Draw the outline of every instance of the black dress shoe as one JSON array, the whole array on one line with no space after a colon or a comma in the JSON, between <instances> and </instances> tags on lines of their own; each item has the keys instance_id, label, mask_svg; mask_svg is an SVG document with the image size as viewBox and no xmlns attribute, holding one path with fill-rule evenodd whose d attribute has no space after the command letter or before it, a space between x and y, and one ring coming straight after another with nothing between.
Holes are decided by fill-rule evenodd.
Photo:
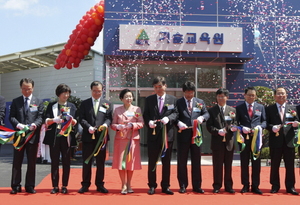
<instances>
[{"instance_id":1,"label":"black dress shoe","mask_svg":"<svg viewBox=\"0 0 300 205\"><path fill-rule=\"evenodd\" d=\"M53 188L50 192L50 194L55 194L59 192L59 188L57 187L58 188Z\"/></svg>"},{"instance_id":2,"label":"black dress shoe","mask_svg":"<svg viewBox=\"0 0 300 205\"><path fill-rule=\"evenodd\" d=\"M231 189L225 189L226 192L233 194L235 193L235 190Z\"/></svg>"},{"instance_id":3,"label":"black dress shoe","mask_svg":"<svg viewBox=\"0 0 300 205\"><path fill-rule=\"evenodd\" d=\"M79 193L84 193L89 191L88 187L83 186L83 187L80 188L78 192Z\"/></svg>"},{"instance_id":4,"label":"black dress shoe","mask_svg":"<svg viewBox=\"0 0 300 205\"><path fill-rule=\"evenodd\" d=\"M218 189L213 189L213 193L220 193L220 190Z\"/></svg>"},{"instance_id":5,"label":"black dress shoe","mask_svg":"<svg viewBox=\"0 0 300 205\"><path fill-rule=\"evenodd\" d=\"M204 193L204 190L200 188L193 188L193 192L200 193L204 194L202 193Z\"/></svg>"},{"instance_id":6,"label":"black dress shoe","mask_svg":"<svg viewBox=\"0 0 300 205\"><path fill-rule=\"evenodd\" d=\"M162 189L162 193L168 194L169 195L173 195L174 194L173 191L172 191L168 188L166 189Z\"/></svg>"},{"instance_id":7,"label":"black dress shoe","mask_svg":"<svg viewBox=\"0 0 300 205\"><path fill-rule=\"evenodd\" d=\"M103 186L99 187L97 187L97 191L101 193L108 193L108 190Z\"/></svg>"},{"instance_id":8,"label":"black dress shoe","mask_svg":"<svg viewBox=\"0 0 300 205\"><path fill-rule=\"evenodd\" d=\"M35 194L36 192L33 187L29 187L27 188L26 189L27 194L28 193Z\"/></svg>"},{"instance_id":9,"label":"black dress shoe","mask_svg":"<svg viewBox=\"0 0 300 205\"><path fill-rule=\"evenodd\" d=\"M289 193L293 195L299 195L299 193L294 189L296 188L292 188L288 190L287 189L287 193Z\"/></svg>"},{"instance_id":10,"label":"black dress shoe","mask_svg":"<svg viewBox=\"0 0 300 205\"><path fill-rule=\"evenodd\" d=\"M66 187L62 187L61 192L63 194L67 194L68 192L67 188Z\"/></svg>"},{"instance_id":11,"label":"black dress shoe","mask_svg":"<svg viewBox=\"0 0 300 205\"><path fill-rule=\"evenodd\" d=\"M179 191L179 193L186 193L186 188L185 187L181 187Z\"/></svg>"},{"instance_id":12,"label":"black dress shoe","mask_svg":"<svg viewBox=\"0 0 300 205\"><path fill-rule=\"evenodd\" d=\"M270 193L275 194L273 193L278 193L279 189L271 189Z\"/></svg>"},{"instance_id":13,"label":"black dress shoe","mask_svg":"<svg viewBox=\"0 0 300 205\"><path fill-rule=\"evenodd\" d=\"M241 189L240 193L244 193L249 192L249 187L247 186L243 186L242 191Z\"/></svg>"},{"instance_id":14,"label":"black dress shoe","mask_svg":"<svg viewBox=\"0 0 300 205\"><path fill-rule=\"evenodd\" d=\"M10 193L11 194L17 194L18 191L16 189L12 189Z\"/></svg>"},{"instance_id":15,"label":"black dress shoe","mask_svg":"<svg viewBox=\"0 0 300 205\"><path fill-rule=\"evenodd\" d=\"M151 195L155 194L155 189L156 188L152 187L148 190L148 194Z\"/></svg>"},{"instance_id":16,"label":"black dress shoe","mask_svg":"<svg viewBox=\"0 0 300 205\"><path fill-rule=\"evenodd\" d=\"M253 193L261 195L263 194L261 190L258 188L252 188L251 191Z\"/></svg>"}]
</instances>

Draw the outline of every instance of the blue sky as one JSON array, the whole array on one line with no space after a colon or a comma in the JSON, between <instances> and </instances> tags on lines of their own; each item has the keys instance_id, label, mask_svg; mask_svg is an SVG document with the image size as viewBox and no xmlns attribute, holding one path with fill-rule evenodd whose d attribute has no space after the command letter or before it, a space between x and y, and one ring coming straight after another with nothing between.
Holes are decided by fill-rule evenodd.
<instances>
[{"instance_id":1,"label":"blue sky","mask_svg":"<svg viewBox=\"0 0 300 205\"><path fill-rule=\"evenodd\" d=\"M0 56L17 52L48 46L59 43L63 43L68 41L70 35L82 17L89 9L101 0L0 0ZM93 48L95 50L102 52L102 35L100 34Z\"/></svg>"}]
</instances>

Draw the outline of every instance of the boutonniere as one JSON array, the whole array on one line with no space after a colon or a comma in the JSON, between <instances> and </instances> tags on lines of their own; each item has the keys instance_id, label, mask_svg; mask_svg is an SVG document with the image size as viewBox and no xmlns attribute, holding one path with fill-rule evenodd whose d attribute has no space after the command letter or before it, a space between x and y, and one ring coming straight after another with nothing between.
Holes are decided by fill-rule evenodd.
<instances>
[{"instance_id":1,"label":"boutonniere","mask_svg":"<svg viewBox=\"0 0 300 205\"><path fill-rule=\"evenodd\" d=\"M200 109L204 108L203 107L203 104L201 103L196 103L196 107Z\"/></svg>"},{"instance_id":2,"label":"boutonniere","mask_svg":"<svg viewBox=\"0 0 300 205\"><path fill-rule=\"evenodd\" d=\"M70 107L62 106L60 110L61 110L61 113L65 114L63 113L68 113L70 109Z\"/></svg>"},{"instance_id":3,"label":"boutonniere","mask_svg":"<svg viewBox=\"0 0 300 205\"><path fill-rule=\"evenodd\" d=\"M30 108L33 107L38 107L38 105L34 104L30 104L29 106Z\"/></svg>"},{"instance_id":4,"label":"boutonniere","mask_svg":"<svg viewBox=\"0 0 300 205\"><path fill-rule=\"evenodd\" d=\"M102 106L107 109L109 109L109 104L107 103L103 103Z\"/></svg>"},{"instance_id":5,"label":"boutonniere","mask_svg":"<svg viewBox=\"0 0 300 205\"><path fill-rule=\"evenodd\" d=\"M290 108L289 112L294 118L297 114L295 110L291 110Z\"/></svg>"},{"instance_id":6,"label":"boutonniere","mask_svg":"<svg viewBox=\"0 0 300 205\"><path fill-rule=\"evenodd\" d=\"M170 105L168 104L164 104L165 107L168 107Z\"/></svg>"},{"instance_id":7,"label":"boutonniere","mask_svg":"<svg viewBox=\"0 0 300 205\"><path fill-rule=\"evenodd\" d=\"M231 119L235 118L236 114L232 111L230 111L229 114L230 118L233 118Z\"/></svg>"},{"instance_id":8,"label":"boutonniere","mask_svg":"<svg viewBox=\"0 0 300 205\"><path fill-rule=\"evenodd\" d=\"M136 112L134 114L135 119L136 118L137 118L141 116L143 114Z\"/></svg>"}]
</instances>

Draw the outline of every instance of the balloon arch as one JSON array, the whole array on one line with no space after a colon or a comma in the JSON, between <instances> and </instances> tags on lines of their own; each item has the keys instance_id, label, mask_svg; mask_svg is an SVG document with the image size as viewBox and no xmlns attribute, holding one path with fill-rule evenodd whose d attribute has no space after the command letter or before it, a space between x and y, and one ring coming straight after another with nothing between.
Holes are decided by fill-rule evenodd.
<instances>
[{"instance_id":1,"label":"balloon arch","mask_svg":"<svg viewBox=\"0 0 300 205\"><path fill-rule=\"evenodd\" d=\"M88 11L86 13L79 22L79 23L76 27L72 32L67 43L65 45L63 50L61 51L56 60L56 65L55 63L54 68L59 69L65 67L69 69L75 68L79 67L81 60L89 53L91 46L93 46L95 41L99 35L99 34L103 27L104 19L104 1L100 1Z\"/></svg>"}]
</instances>

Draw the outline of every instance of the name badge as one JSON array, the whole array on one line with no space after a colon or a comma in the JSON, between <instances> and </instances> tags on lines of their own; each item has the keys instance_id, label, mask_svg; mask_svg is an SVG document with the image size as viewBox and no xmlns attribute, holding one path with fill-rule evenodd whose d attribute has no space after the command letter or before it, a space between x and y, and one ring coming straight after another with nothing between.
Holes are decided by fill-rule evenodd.
<instances>
[{"instance_id":1,"label":"name badge","mask_svg":"<svg viewBox=\"0 0 300 205\"><path fill-rule=\"evenodd\" d=\"M100 112L106 113L106 109L105 108L101 106L99 109Z\"/></svg>"},{"instance_id":2,"label":"name badge","mask_svg":"<svg viewBox=\"0 0 300 205\"><path fill-rule=\"evenodd\" d=\"M255 111L255 115L260 116L261 116L262 112L261 114L261 111L257 111L259 110Z\"/></svg>"},{"instance_id":3,"label":"name badge","mask_svg":"<svg viewBox=\"0 0 300 205\"><path fill-rule=\"evenodd\" d=\"M233 119L229 116L225 116L225 120L227 121L231 121Z\"/></svg>"},{"instance_id":4,"label":"name badge","mask_svg":"<svg viewBox=\"0 0 300 205\"><path fill-rule=\"evenodd\" d=\"M30 112L34 112L38 111L38 107L34 106L35 107L30 107Z\"/></svg>"},{"instance_id":5,"label":"name badge","mask_svg":"<svg viewBox=\"0 0 300 205\"><path fill-rule=\"evenodd\" d=\"M199 108L195 107L193 108L193 112L201 112L201 110Z\"/></svg>"},{"instance_id":6,"label":"name badge","mask_svg":"<svg viewBox=\"0 0 300 205\"><path fill-rule=\"evenodd\" d=\"M126 116L129 117L133 117L134 116L134 112L130 111L126 111Z\"/></svg>"},{"instance_id":7,"label":"name badge","mask_svg":"<svg viewBox=\"0 0 300 205\"><path fill-rule=\"evenodd\" d=\"M168 105L167 109L170 110L174 109L174 104L170 104L172 105Z\"/></svg>"}]
</instances>

